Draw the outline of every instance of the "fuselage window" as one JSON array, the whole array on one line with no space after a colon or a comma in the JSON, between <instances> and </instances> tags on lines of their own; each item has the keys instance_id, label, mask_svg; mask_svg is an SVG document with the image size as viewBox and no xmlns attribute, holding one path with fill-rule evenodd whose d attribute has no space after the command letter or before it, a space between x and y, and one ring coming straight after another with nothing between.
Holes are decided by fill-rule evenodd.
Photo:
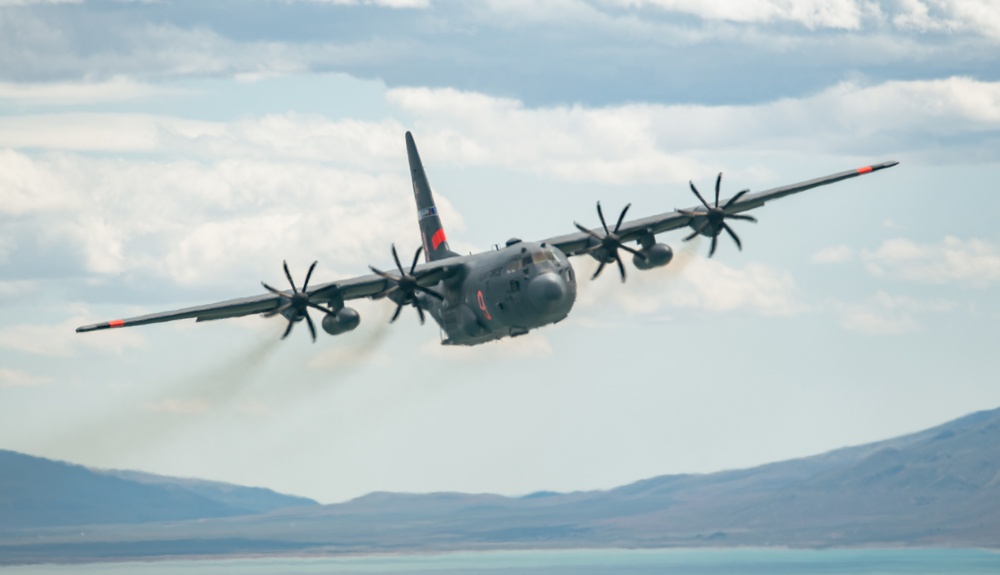
<instances>
[{"instance_id":1,"label":"fuselage window","mask_svg":"<svg viewBox=\"0 0 1000 575\"><path fill-rule=\"evenodd\" d=\"M507 273L511 273L515 272L521 268L522 264L520 260L515 259L507 263L505 270Z\"/></svg>"}]
</instances>

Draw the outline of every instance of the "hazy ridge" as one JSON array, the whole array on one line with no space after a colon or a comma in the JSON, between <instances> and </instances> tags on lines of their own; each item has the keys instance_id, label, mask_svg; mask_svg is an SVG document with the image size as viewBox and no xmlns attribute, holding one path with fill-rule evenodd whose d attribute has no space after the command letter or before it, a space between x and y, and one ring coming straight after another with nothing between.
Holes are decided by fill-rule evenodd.
<instances>
[{"instance_id":1,"label":"hazy ridge","mask_svg":"<svg viewBox=\"0 0 1000 575\"><path fill-rule=\"evenodd\" d=\"M916 434L749 469L698 475L674 475L651 478L610 490L562 494L543 492L517 498L485 494L438 493L424 494L375 493L341 504L322 506L268 492L254 501L276 505L265 513L246 514L251 505L241 502L255 493L235 486L152 476L130 472L96 473L121 488L118 516L133 523L63 527L51 522L60 512L35 505L37 516L31 518L8 486L19 484L6 467L12 452L0 452L0 509L4 530L0 536L0 562L66 561L161 556L213 556L237 554L323 554L490 549L604 547L788 546L796 547L865 546L931 546L1000 547L1000 409L976 413ZM69 465L64 478L38 484L56 491L52 504L72 507L74 501L86 498L93 479ZM168 503L182 509L198 509L207 514L197 521L161 514ZM50 521L39 528L40 516ZM9 517L21 517L19 526Z\"/></svg>"}]
</instances>

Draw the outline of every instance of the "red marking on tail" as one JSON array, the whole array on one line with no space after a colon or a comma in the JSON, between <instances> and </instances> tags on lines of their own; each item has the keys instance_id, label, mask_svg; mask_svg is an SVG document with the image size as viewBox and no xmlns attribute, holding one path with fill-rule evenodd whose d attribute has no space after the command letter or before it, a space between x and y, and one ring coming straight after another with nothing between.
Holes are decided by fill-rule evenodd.
<instances>
[{"instance_id":1,"label":"red marking on tail","mask_svg":"<svg viewBox=\"0 0 1000 575\"><path fill-rule=\"evenodd\" d=\"M443 229L439 229L433 234L432 241L433 249L437 250L440 245L446 241L445 233Z\"/></svg>"},{"instance_id":2,"label":"red marking on tail","mask_svg":"<svg viewBox=\"0 0 1000 575\"><path fill-rule=\"evenodd\" d=\"M873 168L870 166L866 166L864 167L856 169L859 174L864 174L869 173L873 171Z\"/></svg>"},{"instance_id":3,"label":"red marking on tail","mask_svg":"<svg viewBox=\"0 0 1000 575\"><path fill-rule=\"evenodd\" d=\"M110 328L122 327L125 325L125 321L120 319L118 320L114 320L109 322L108 324Z\"/></svg>"}]
</instances>

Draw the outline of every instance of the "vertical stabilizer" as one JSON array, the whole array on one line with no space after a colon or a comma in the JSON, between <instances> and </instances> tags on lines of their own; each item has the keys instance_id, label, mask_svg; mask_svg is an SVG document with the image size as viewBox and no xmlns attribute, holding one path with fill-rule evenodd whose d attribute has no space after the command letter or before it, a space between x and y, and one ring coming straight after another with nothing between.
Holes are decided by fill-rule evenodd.
<instances>
[{"instance_id":1,"label":"vertical stabilizer","mask_svg":"<svg viewBox=\"0 0 1000 575\"><path fill-rule=\"evenodd\" d=\"M449 249L444 230L434 202L429 184L413 138L410 132L406 132L405 137L415 199L417 207L419 225L425 254L427 261L439 260L457 255Z\"/></svg>"}]
</instances>

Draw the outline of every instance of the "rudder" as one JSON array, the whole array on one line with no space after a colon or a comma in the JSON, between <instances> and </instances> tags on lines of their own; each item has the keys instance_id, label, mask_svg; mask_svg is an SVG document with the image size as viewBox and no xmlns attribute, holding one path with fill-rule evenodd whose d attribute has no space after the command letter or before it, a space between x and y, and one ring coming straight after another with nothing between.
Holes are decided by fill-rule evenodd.
<instances>
[{"instance_id":1,"label":"rudder","mask_svg":"<svg viewBox=\"0 0 1000 575\"><path fill-rule=\"evenodd\" d=\"M445 234L418 151L411 133L407 131L405 136L414 194L418 212L418 219L426 260L433 261L456 256L449 248Z\"/></svg>"}]
</instances>

